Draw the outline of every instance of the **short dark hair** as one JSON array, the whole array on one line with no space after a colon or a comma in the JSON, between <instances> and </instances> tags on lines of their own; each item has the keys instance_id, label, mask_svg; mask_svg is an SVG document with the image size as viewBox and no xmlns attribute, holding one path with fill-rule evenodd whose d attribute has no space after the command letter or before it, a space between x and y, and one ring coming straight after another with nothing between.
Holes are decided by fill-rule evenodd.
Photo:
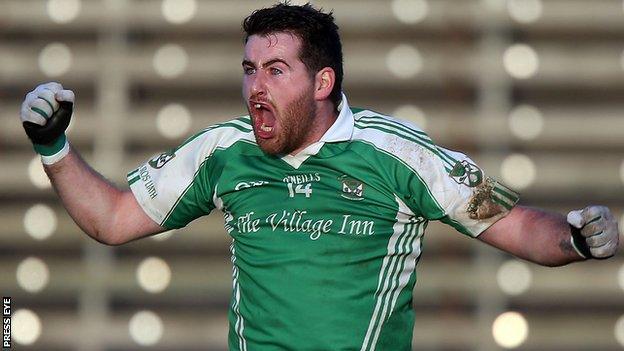
<instances>
[{"instance_id":1,"label":"short dark hair","mask_svg":"<svg viewBox=\"0 0 624 351\"><path fill-rule=\"evenodd\" d=\"M334 86L329 98L334 104L336 109L341 100L343 73L343 61L341 41L332 12L325 13L320 9L316 9L309 3L300 6L292 5L288 2L278 3L271 7L256 10L243 21L243 29L245 33L245 44L251 35L266 35L277 32L289 32L297 36L302 42L299 57L309 71L313 75L325 67L333 68L336 77Z\"/></svg>"}]
</instances>

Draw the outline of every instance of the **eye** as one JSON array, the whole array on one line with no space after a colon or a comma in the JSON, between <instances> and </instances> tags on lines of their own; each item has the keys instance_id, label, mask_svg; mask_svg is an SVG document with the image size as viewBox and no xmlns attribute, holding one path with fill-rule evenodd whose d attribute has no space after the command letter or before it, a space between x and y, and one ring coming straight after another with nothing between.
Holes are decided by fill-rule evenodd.
<instances>
[{"instance_id":1,"label":"eye","mask_svg":"<svg viewBox=\"0 0 624 351\"><path fill-rule=\"evenodd\" d=\"M280 69L273 67L270 70L271 74L276 75L281 75L283 73Z\"/></svg>"},{"instance_id":2,"label":"eye","mask_svg":"<svg viewBox=\"0 0 624 351\"><path fill-rule=\"evenodd\" d=\"M247 75L251 75L251 74L255 73L255 69L252 67L243 67L244 74Z\"/></svg>"}]
</instances>

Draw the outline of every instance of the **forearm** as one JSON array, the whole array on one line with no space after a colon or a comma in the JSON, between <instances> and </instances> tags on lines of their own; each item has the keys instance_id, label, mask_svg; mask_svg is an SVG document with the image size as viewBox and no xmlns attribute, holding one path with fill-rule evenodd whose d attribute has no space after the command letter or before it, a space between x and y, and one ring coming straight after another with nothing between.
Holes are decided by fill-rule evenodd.
<instances>
[{"instance_id":1,"label":"forearm","mask_svg":"<svg viewBox=\"0 0 624 351\"><path fill-rule=\"evenodd\" d=\"M72 148L67 156L55 164L43 166L55 190L59 196L65 208L76 223L83 231L96 240L103 243L110 244L114 242L114 238L115 208L123 192L108 181L85 162L76 151Z\"/></svg>"},{"instance_id":2,"label":"forearm","mask_svg":"<svg viewBox=\"0 0 624 351\"><path fill-rule=\"evenodd\" d=\"M524 246L523 254L528 260L542 265L551 266L561 266L572 262L584 260L574 248L571 242L571 230L570 226L563 215L557 213L529 208L520 208L527 213L522 223L522 230L531 234L527 237L523 237L523 241L528 239L528 245Z\"/></svg>"},{"instance_id":3,"label":"forearm","mask_svg":"<svg viewBox=\"0 0 624 351\"><path fill-rule=\"evenodd\" d=\"M496 223L479 237L482 241L508 252L520 258L545 266L559 266L584 259L576 251L571 243L571 229L564 216L556 213L521 206L517 206L507 216Z\"/></svg>"},{"instance_id":4,"label":"forearm","mask_svg":"<svg viewBox=\"0 0 624 351\"><path fill-rule=\"evenodd\" d=\"M149 235L166 230L148 216L130 191L122 191L109 182L82 160L78 153L69 147L64 133L69 124L72 115L75 96L73 91L64 89L61 84L54 82L39 85L26 95L20 111L20 119L27 135L32 142L36 152L40 154L46 172L53 186L70 215L83 231L99 242L112 245L120 244Z\"/></svg>"}]
</instances>

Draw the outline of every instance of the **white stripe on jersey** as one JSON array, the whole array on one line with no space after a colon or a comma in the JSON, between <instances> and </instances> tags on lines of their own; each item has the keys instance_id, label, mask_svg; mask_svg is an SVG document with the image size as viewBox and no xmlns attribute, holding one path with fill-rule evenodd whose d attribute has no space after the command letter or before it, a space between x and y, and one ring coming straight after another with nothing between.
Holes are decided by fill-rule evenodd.
<instances>
[{"instance_id":1,"label":"white stripe on jersey","mask_svg":"<svg viewBox=\"0 0 624 351\"><path fill-rule=\"evenodd\" d=\"M478 235L499 218L494 217L490 220L477 220L470 218L467 208L469 199L473 197L473 189L456 182L449 176L445 168L445 159L426 148L397 135L372 128L359 129L355 128L353 136L353 140L367 143L377 149L402 163L421 179L432 199L440 209L454 221L469 230L472 236ZM456 152L452 152L452 157L472 162L466 155ZM359 117L363 116L364 112L355 114L356 125ZM433 147L448 153L449 151L433 145ZM405 132L397 132L402 136ZM368 125L360 123L360 125L366 126Z\"/></svg>"},{"instance_id":2,"label":"white stripe on jersey","mask_svg":"<svg viewBox=\"0 0 624 351\"><path fill-rule=\"evenodd\" d=\"M247 343L244 337L244 319L240 312L240 301L241 297L240 290L239 277L239 273L238 269L236 265L236 257L234 245L234 240L230 247L232 258L231 258L233 266L233 292L234 300L232 308L236 316L235 328L235 332L239 339L239 347L240 351L247 351Z\"/></svg>"},{"instance_id":3,"label":"white stripe on jersey","mask_svg":"<svg viewBox=\"0 0 624 351\"><path fill-rule=\"evenodd\" d=\"M175 152L175 157L167 161L166 165L159 169L155 169L149 166L144 167L149 174L149 178L155 186L158 196L152 199L140 180L130 186L137 200L151 219L162 225L166 220L179 200L192 183L198 171L206 159L212 155L217 149L226 149L238 141L255 143L255 138L252 132L244 132L232 127L222 126L224 127L209 128L200 135L190 141ZM235 120L227 122L240 125L245 123Z\"/></svg>"},{"instance_id":4,"label":"white stripe on jersey","mask_svg":"<svg viewBox=\"0 0 624 351\"><path fill-rule=\"evenodd\" d=\"M393 228L393 234L388 242L386 255L383 260L380 271L378 285L376 293L376 304L360 351L375 350L376 345L384 323L388 320L392 313L399 295L407 285L408 281L416 266L416 260L420 255L420 242L424 226L424 218L415 217L414 213L395 195L399 208Z\"/></svg>"}]
</instances>

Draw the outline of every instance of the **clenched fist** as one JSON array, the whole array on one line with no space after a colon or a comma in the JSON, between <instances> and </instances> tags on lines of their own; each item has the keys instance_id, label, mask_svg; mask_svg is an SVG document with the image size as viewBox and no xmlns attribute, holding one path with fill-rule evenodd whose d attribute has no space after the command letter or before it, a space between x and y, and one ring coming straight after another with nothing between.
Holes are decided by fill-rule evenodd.
<instances>
[{"instance_id":1,"label":"clenched fist","mask_svg":"<svg viewBox=\"0 0 624 351\"><path fill-rule=\"evenodd\" d=\"M574 246L581 255L586 258L606 259L614 255L618 247L619 239L619 235L618 224L608 208L603 206L589 206L582 210L575 210L568 213L567 220L569 224L573 227L572 234L572 242Z\"/></svg>"},{"instance_id":2,"label":"clenched fist","mask_svg":"<svg viewBox=\"0 0 624 351\"><path fill-rule=\"evenodd\" d=\"M73 109L74 93L70 90L64 90L61 84L54 82L50 82L38 86L32 91L27 94L22 104L20 116L24 128L28 136L35 145L49 145L55 142L63 135L69 124Z\"/></svg>"}]
</instances>

